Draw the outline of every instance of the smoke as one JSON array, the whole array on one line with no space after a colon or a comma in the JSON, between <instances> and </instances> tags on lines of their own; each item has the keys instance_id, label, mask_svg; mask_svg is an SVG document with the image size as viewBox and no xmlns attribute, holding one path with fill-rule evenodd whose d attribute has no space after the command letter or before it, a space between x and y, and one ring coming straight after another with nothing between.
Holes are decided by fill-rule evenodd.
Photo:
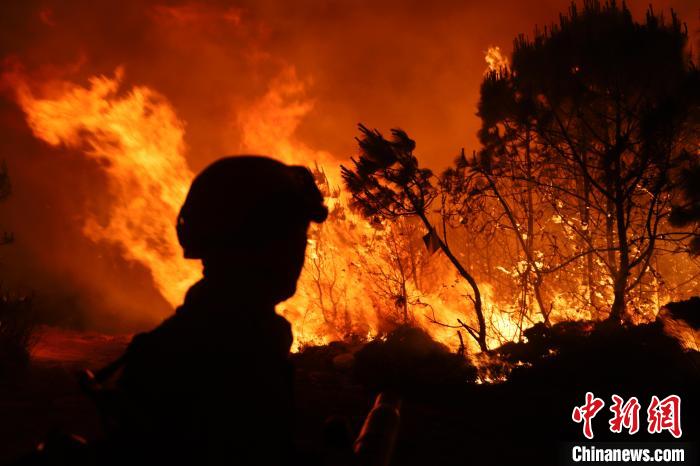
<instances>
[{"instance_id":1,"label":"smoke","mask_svg":"<svg viewBox=\"0 0 700 466\"><path fill-rule=\"evenodd\" d=\"M184 130L184 152L190 170L195 173L219 156L251 148L251 140L271 151L281 146L260 142L263 137L275 138L275 133L250 134L254 129L275 127L250 121L252 109L271 103L284 110L280 128L292 128L294 134L285 134L312 152L343 160L354 153L355 124L361 121L380 128L403 126L418 142L418 152L429 165L438 170L447 165L463 146L468 150L476 147L478 89L485 68L484 51L497 44L506 54L515 35L555 20L568 5L568 0L529 3L516 0L497 2L456 1L346 1L322 3L306 0L295 2L270 1L208 2L126 0L119 2L37 0L3 3L0 14L0 54L5 78L0 86L0 157L8 162L14 195L0 208L0 227L15 232L16 244L0 249L1 279L9 286L34 291L50 314L90 325L116 329L142 327L167 314L172 307L159 293L149 271L114 247L84 235L85 218L105 218L112 206L107 176L99 160L83 156L80 148L64 144L52 146L35 138L16 102L16 93L7 76L23 75L38 96L48 92L45 83L60 81L86 87L91 76L113 76L116 69L124 69L120 93L141 86L156 90L173 109ZM698 11L692 0L668 0L654 6L658 10L673 7L693 32L698 30ZM631 7L639 18L648 2L632 2Z\"/></svg>"}]
</instances>

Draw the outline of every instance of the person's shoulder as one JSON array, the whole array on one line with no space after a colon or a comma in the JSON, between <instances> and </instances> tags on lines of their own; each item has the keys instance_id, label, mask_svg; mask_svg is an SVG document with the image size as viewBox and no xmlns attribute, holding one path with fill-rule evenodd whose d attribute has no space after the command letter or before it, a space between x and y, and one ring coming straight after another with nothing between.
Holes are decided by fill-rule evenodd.
<instances>
[{"instance_id":1,"label":"person's shoulder","mask_svg":"<svg viewBox=\"0 0 700 466\"><path fill-rule=\"evenodd\" d=\"M187 309L184 305L178 307L173 314L165 319L157 326L151 330L139 333L133 336L127 349L133 352L137 352L153 346L157 346L167 340L171 337L186 331L188 326L187 322L191 313Z\"/></svg>"}]
</instances>

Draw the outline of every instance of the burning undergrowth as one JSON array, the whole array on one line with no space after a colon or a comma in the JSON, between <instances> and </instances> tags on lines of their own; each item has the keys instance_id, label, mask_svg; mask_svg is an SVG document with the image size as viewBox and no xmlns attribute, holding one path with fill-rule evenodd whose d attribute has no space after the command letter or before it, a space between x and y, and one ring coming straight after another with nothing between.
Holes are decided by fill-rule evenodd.
<instances>
[{"instance_id":1,"label":"burning undergrowth","mask_svg":"<svg viewBox=\"0 0 700 466\"><path fill-rule=\"evenodd\" d=\"M684 347L678 339L668 334L666 317L653 322L635 325L618 325L607 322L560 322L549 327L539 324L525 330L523 341L506 343L487 352L467 355L451 352L420 329L405 326L368 342L336 342L326 346L304 348L293 357L297 371L297 385L302 404L310 410L321 404L328 412L348 418L351 426L358 427L357 408L367 406L375 392L387 390L403 397L401 434L395 457L402 464L463 464L465 439L479 447L468 450L470 461L480 464L514 464L525 461L544 464L556 464L557 451L551 447L553 441L568 442L581 437L580 427L570 420L571 409L586 390L606 400L614 394L624 397L635 396L646 402L653 395L677 394L684 400L683 438L696 438L700 431L696 417L689 415L697 410L695 395L700 388L697 368L700 363L700 352ZM595 432L598 441L620 441L600 424ZM652 441L655 437L640 431L637 441ZM690 301L679 305L692 307L691 314L700 313L700 309ZM424 444L425 433L430 431L430 441ZM503 439L507 439L508 448L502 448Z\"/></svg>"},{"instance_id":2,"label":"burning undergrowth","mask_svg":"<svg viewBox=\"0 0 700 466\"><path fill-rule=\"evenodd\" d=\"M526 383L545 383L550 377L559 378L561 373L566 373L567 384L590 382L594 386L605 386L608 380L624 380L615 387L628 386L635 389L654 383L670 387L684 386L682 379L695 380L694 369L700 361L700 353L694 348L690 348L668 327L681 324L662 317L648 324L618 326L609 322L562 322L549 327L539 323L525 331L523 341L506 343L490 351L471 355L453 352L418 327L401 326L380 337L367 341L360 339L304 348L293 357L300 369L318 374L340 374L353 384L359 384L373 392L388 390L413 398L431 397L439 393L461 396L469 387L506 384L510 386ZM693 319L700 311L697 299L667 305L671 309L683 308ZM652 371L662 371L664 375L652 383L649 378Z\"/></svg>"}]
</instances>

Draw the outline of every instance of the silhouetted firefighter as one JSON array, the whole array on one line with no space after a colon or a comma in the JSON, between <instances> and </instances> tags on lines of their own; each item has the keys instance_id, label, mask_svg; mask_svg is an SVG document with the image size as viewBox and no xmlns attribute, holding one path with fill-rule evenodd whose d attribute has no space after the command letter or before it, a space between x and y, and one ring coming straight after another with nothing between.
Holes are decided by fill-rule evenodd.
<instances>
[{"instance_id":1,"label":"silhouetted firefighter","mask_svg":"<svg viewBox=\"0 0 700 466\"><path fill-rule=\"evenodd\" d=\"M203 279L192 287L178 311L154 330L136 336L119 362L98 376L103 378L120 365L121 372L117 384L120 401L117 426L110 438L133 458L109 458L116 462L133 459L151 464L258 464L263 465L292 464L295 456L292 441L292 369L288 356L292 342L290 322L275 313L274 305L293 295L303 266L310 222L323 222L328 215L322 197L309 170L299 166L289 166L259 155L222 158L204 170L194 181L178 218L177 233L186 257L203 260Z\"/></svg>"}]
</instances>

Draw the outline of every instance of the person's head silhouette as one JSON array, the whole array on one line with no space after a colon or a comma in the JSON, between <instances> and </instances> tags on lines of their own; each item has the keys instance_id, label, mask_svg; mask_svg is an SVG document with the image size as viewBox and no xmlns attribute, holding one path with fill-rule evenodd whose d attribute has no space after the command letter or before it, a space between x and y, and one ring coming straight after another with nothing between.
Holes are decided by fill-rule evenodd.
<instances>
[{"instance_id":1,"label":"person's head silhouette","mask_svg":"<svg viewBox=\"0 0 700 466\"><path fill-rule=\"evenodd\" d=\"M205 280L220 281L275 304L290 297L296 292L296 283L302 269L307 241L307 232L310 222L323 222L329 214L309 169L301 166L290 166L264 156L235 156L220 159L209 166L195 178L177 220L177 234L186 258L202 259Z\"/></svg>"}]
</instances>

